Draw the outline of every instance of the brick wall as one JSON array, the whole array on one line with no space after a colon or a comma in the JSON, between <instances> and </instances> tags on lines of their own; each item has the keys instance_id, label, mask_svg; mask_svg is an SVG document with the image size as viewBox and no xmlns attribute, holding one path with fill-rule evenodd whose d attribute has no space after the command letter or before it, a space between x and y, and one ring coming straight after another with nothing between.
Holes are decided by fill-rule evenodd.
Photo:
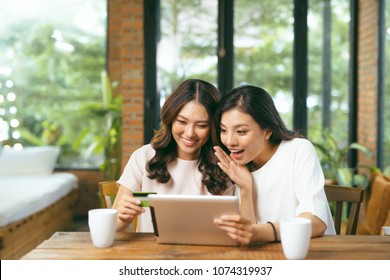
<instances>
[{"instance_id":1,"label":"brick wall","mask_svg":"<svg viewBox=\"0 0 390 280\"><path fill-rule=\"evenodd\" d=\"M144 60L143 55L143 0L109 0L108 3L108 71L111 81L118 81L120 86L114 90L116 94L123 93L123 121L122 134L123 132L122 145L123 152L122 159L122 168L123 168L132 152L143 144L143 116L144 100L143 96L144 88L143 84L144 68L143 64ZM104 173L98 170L61 170L77 175L79 182L79 197L75 207L75 216L87 216L88 210L101 207L98 195L98 181L105 181Z\"/></svg>"},{"instance_id":2,"label":"brick wall","mask_svg":"<svg viewBox=\"0 0 390 280\"><path fill-rule=\"evenodd\" d=\"M132 152L143 145L144 131L143 123L144 119L144 57L143 34L143 0L111 0L107 2L109 14L108 19L108 71L112 81L120 81L120 86L116 91L123 94L123 109L122 114L123 120L122 135L122 147L123 151L122 158L122 169Z\"/></svg>"},{"instance_id":3,"label":"brick wall","mask_svg":"<svg viewBox=\"0 0 390 280\"><path fill-rule=\"evenodd\" d=\"M358 142L368 147L374 153L373 157L369 158L361 154L359 156L359 162L367 164L376 164L377 136L377 84L378 74L377 75L378 66L378 0L359 0L359 41L358 46L359 50L358 59L359 68L358 73L359 77L358 88Z\"/></svg>"}]
</instances>

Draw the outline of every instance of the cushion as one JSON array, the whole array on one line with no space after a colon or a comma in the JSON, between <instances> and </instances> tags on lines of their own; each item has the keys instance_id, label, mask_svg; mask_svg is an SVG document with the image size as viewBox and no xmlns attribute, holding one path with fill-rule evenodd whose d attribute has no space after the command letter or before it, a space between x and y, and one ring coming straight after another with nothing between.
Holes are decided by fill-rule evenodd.
<instances>
[{"instance_id":1,"label":"cushion","mask_svg":"<svg viewBox=\"0 0 390 280\"><path fill-rule=\"evenodd\" d=\"M364 221L364 228L369 234L378 235L381 233L381 228L386 222L388 214L390 210L390 180L382 175L377 175L374 179L372 186L370 198L367 205L366 214Z\"/></svg>"},{"instance_id":2,"label":"cushion","mask_svg":"<svg viewBox=\"0 0 390 280\"><path fill-rule=\"evenodd\" d=\"M54 169L57 159L60 153L60 148L53 146L43 146L41 147L27 147L20 150L16 150L9 148L4 148L0 155L0 175L47 175L52 173Z\"/></svg>"}]
</instances>

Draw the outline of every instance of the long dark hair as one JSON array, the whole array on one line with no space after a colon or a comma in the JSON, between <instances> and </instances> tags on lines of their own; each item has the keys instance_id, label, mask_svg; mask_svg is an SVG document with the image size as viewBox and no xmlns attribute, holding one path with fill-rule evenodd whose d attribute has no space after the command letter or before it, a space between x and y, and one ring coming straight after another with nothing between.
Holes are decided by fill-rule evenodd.
<instances>
[{"instance_id":1,"label":"long dark hair","mask_svg":"<svg viewBox=\"0 0 390 280\"><path fill-rule=\"evenodd\" d=\"M155 179L161 183L167 183L171 177L167 169L167 165L171 162L175 160L178 154L177 145L172 134L172 124L178 114L185 105L190 102L195 100L205 108L209 116L210 134L209 139L201 148L199 156L199 170L202 175L202 182L211 194L221 194L226 190L227 176L217 165L217 160L214 154L213 146L220 145L217 135L216 125L213 121L213 116L217 108L221 96L218 90L211 84L205 81L197 79L189 79L180 84L169 96L165 102L161 110L161 124L160 129L156 131L151 141L152 146L156 152L155 156L147 163L146 168L149 179Z\"/></svg>"},{"instance_id":2,"label":"long dark hair","mask_svg":"<svg viewBox=\"0 0 390 280\"><path fill-rule=\"evenodd\" d=\"M301 134L292 131L287 128L281 118L276 108L273 100L269 93L262 88L250 85L245 85L233 89L222 97L215 115L215 120L218 127L220 126L221 118L223 113L232 109L236 109L251 116L259 125L263 129L269 129L272 133L269 140L272 144L277 145L283 140L290 140L294 138L303 138Z\"/></svg>"}]
</instances>

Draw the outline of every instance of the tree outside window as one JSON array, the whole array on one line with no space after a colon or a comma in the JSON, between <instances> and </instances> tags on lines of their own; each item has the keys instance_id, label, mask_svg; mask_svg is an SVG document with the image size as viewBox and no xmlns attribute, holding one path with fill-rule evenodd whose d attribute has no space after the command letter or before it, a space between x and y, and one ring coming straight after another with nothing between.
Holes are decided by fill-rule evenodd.
<instances>
[{"instance_id":1,"label":"tree outside window","mask_svg":"<svg viewBox=\"0 0 390 280\"><path fill-rule=\"evenodd\" d=\"M61 146L60 166L80 168L98 167L102 163L104 156L88 152L101 125L97 119L83 115L80 109L87 103L101 101L101 73L105 68L106 15L106 0L62 0L54 1L44 0L34 1L12 0L1 3L3 16L0 28L0 96L0 140L2 144L14 147L46 145Z\"/></svg>"}]
</instances>

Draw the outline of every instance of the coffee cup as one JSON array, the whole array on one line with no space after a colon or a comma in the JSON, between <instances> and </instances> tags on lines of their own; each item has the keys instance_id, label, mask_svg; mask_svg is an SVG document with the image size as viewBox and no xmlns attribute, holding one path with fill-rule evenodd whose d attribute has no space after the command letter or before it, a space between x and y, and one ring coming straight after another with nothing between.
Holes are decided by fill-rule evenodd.
<instances>
[{"instance_id":1,"label":"coffee cup","mask_svg":"<svg viewBox=\"0 0 390 280\"><path fill-rule=\"evenodd\" d=\"M312 231L312 223L310 219L306 218L296 217L288 218L281 219L280 224L280 231L282 247L284 255L287 259L300 260L305 258L309 249Z\"/></svg>"},{"instance_id":2,"label":"coffee cup","mask_svg":"<svg viewBox=\"0 0 390 280\"><path fill-rule=\"evenodd\" d=\"M103 208L98 209L94 209L88 211L88 223L90 231L92 241L95 247L103 248L106 247L110 247L113 243L115 235L116 229L117 210L113 209Z\"/></svg>"}]
</instances>

